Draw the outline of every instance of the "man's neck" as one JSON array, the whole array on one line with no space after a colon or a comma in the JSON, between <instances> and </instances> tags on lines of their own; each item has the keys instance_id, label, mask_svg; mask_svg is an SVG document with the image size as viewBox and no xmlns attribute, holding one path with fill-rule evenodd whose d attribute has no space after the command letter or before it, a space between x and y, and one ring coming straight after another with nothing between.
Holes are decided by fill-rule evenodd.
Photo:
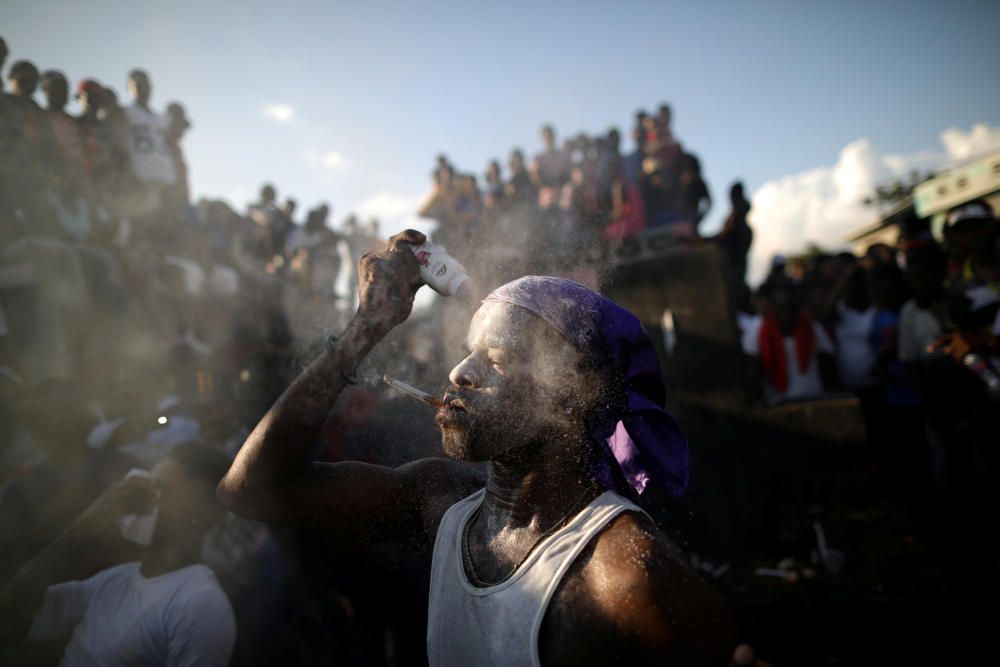
<instances>
[{"instance_id":1,"label":"man's neck","mask_svg":"<svg viewBox=\"0 0 1000 667\"><path fill-rule=\"evenodd\" d=\"M486 490L482 513L489 533L526 528L541 533L549 529L569 512L604 491L589 457L581 455L581 449L589 445L581 439L573 439L572 444L566 444L570 439L558 439L551 443L521 448L516 455L493 461L488 464Z\"/></svg>"}]
</instances>

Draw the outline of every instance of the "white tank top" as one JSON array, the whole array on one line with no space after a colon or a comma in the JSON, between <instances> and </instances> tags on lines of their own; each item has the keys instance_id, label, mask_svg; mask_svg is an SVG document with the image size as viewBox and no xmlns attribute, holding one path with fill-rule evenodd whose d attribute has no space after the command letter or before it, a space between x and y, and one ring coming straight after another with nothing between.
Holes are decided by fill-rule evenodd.
<instances>
[{"instance_id":1,"label":"white tank top","mask_svg":"<svg viewBox=\"0 0 1000 667\"><path fill-rule=\"evenodd\" d=\"M467 578L462 557L462 537L469 518L483 501L485 490L481 490L450 507L441 520L434 546L430 587L427 644L430 667L478 666L539 666L538 634L548 604L561 579L578 555L594 536L622 511L643 511L618 494L608 491L596 498L562 528L540 542L512 575L501 583L483 588L474 586Z\"/></svg>"}]
</instances>

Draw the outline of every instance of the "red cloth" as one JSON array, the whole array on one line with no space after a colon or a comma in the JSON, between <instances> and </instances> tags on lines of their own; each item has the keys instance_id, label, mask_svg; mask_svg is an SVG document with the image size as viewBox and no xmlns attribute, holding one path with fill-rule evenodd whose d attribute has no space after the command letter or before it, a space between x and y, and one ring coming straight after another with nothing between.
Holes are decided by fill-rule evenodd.
<instances>
[{"instance_id":1,"label":"red cloth","mask_svg":"<svg viewBox=\"0 0 1000 667\"><path fill-rule=\"evenodd\" d=\"M612 221L603 231L603 236L605 240L628 238L637 234L644 230L646 226L646 219L643 199L639 190L633 183L623 183L624 200L620 216Z\"/></svg>"},{"instance_id":2,"label":"red cloth","mask_svg":"<svg viewBox=\"0 0 1000 667\"><path fill-rule=\"evenodd\" d=\"M784 339L774 309L770 308L765 312L759 336L760 359L766 377L775 390L783 393L788 389L788 383ZM816 336L811 319L804 312L800 312L793 331L799 371L805 373L816 349Z\"/></svg>"}]
</instances>

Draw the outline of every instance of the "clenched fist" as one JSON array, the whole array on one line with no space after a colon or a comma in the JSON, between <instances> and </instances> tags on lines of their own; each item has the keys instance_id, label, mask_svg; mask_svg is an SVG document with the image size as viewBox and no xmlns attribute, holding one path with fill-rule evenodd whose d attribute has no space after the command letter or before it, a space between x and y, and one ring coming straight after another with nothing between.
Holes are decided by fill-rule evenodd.
<instances>
[{"instance_id":1,"label":"clenched fist","mask_svg":"<svg viewBox=\"0 0 1000 667\"><path fill-rule=\"evenodd\" d=\"M420 278L418 262L407 244L418 245L426 240L425 235L414 230L406 230L391 237L388 246L379 252L367 253L360 258L358 267L359 273L359 304L358 315L368 327L383 335L405 320L411 312L415 293L423 283Z\"/></svg>"}]
</instances>

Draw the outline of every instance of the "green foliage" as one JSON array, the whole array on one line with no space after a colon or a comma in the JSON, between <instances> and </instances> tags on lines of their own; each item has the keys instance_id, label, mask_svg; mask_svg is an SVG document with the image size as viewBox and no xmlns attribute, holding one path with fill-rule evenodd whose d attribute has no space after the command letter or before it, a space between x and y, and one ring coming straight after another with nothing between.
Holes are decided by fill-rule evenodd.
<instances>
[{"instance_id":1,"label":"green foliage","mask_svg":"<svg viewBox=\"0 0 1000 667\"><path fill-rule=\"evenodd\" d=\"M886 185L877 186L874 193L863 200L863 205L881 208L888 208L900 203L911 197L913 191L916 186L934 176L933 172L921 172L917 170L912 170L906 179L898 179Z\"/></svg>"}]
</instances>

